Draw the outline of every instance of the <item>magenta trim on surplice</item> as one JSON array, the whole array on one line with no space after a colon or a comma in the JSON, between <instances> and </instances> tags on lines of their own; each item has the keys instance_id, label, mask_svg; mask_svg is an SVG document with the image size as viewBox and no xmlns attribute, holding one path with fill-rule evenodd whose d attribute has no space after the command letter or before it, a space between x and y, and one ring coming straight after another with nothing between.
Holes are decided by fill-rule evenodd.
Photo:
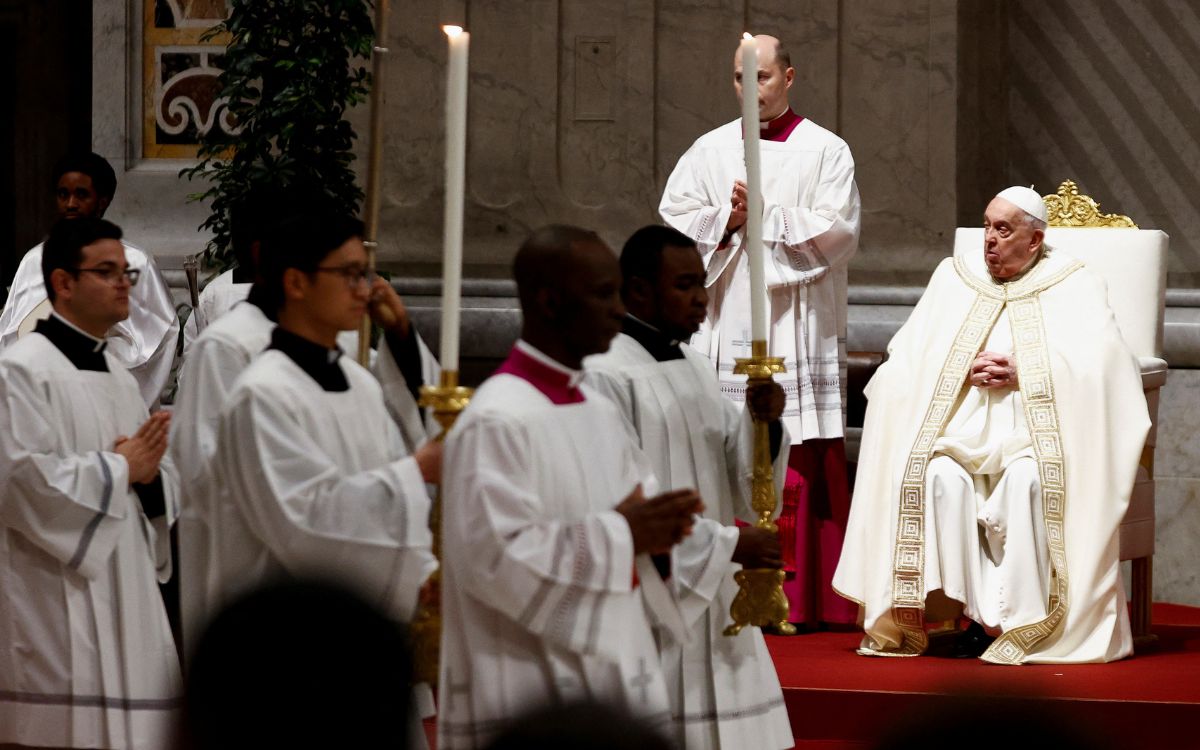
<instances>
[{"instance_id":1,"label":"magenta trim on surplice","mask_svg":"<svg viewBox=\"0 0 1200 750\"><path fill-rule=\"evenodd\" d=\"M496 371L496 374L509 374L526 380L555 405L565 405L581 403L586 400L581 390L570 385L570 376L545 365L514 346L507 358Z\"/></svg>"}]
</instances>

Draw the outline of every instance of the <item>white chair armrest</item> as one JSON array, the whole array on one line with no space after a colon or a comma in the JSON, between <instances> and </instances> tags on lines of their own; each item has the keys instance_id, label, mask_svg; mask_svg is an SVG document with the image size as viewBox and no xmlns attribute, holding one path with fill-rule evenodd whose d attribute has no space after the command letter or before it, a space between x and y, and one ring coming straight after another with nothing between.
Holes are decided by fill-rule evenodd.
<instances>
[{"instance_id":1,"label":"white chair armrest","mask_svg":"<svg viewBox=\"0 0 1200 750\"><path fill-rule=\"evenodd\" d=\"M1142 379L1143 390L1147 391L1162 387L1166 381L1168 369L1168 365L1165 360L1154 357L1139 357L1138 361Z\"/></svg>"}]
</instances>

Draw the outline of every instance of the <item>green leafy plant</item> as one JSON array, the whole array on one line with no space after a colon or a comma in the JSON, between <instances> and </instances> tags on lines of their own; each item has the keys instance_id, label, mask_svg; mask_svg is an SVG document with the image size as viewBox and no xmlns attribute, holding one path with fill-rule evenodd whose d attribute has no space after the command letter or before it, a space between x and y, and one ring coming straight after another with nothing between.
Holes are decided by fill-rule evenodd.
<instances>
[{"instance_id":1,"label":"green leafy plant","mask_svg":"<svg viewBox=\"0 0 1200 750\"><path fill-rule=\"evenodd\" d=\"M363 195L353 170L353 143L357 135L345 118L346 110L366 100L371 78L366 66L374 41L370 0L230 0L231 12L227 20L205 33L208 40L228 33L230 40L223 58L219 97L226 99L236 135L230 135L215 127L206 135L199 151L199 164L181 171L181 177L207 179L209 188L189 197L209 201L211 213L200 228L214 233L205 252L210 262L223 267L233 262L230 241L230 210L256 190L298 187L323 191L334 209L355 215Z\"/></svg>"}]
</instances>

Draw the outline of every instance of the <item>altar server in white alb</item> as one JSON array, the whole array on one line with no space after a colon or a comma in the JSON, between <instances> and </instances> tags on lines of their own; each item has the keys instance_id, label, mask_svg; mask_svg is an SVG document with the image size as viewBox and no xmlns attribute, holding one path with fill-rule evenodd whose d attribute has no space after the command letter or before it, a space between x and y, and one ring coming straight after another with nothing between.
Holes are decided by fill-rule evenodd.
<instances>
[{"instance_id":1,"label":"altar server in white alb","mask_svg":"<svg viewBox=\"0 0 1200 750\"><path fill-rule=\"evenodd\" d=\"M710 361L684 343L705 318L704 266L692 240L670 227L648 226L632 234L619 257L623 276L622 297L629 313L609 351L585 360L586 381L613 400L665 488L697 488L708 508L690 536L674 548L669 559L670 583L691 638L683 643L665 633L661 634L662 663L672 704L673 740L687 750L742 748L764 750L794 746L779 681L760 629L747 627L736 637L722 636L737 587L732 574L742 568L780 568L782 564L778 535L752 526L734 527L736 517L751 524L757 517L751 505L754 430L750 410L770 425L778 491L782 489L787 453L786 435L779 420L785 402L781 387L774 382L747 389L747 408L739 408L722 395Z\"/></svg>"},{"instance_id":2,"label":"altar server in white alb","mask_svg":"<svg viewBox=\"0 0 1200 750\"><path fill-rule=\"evenodd\" d=\"M170 378L179 334L178 318L169 288L151 255L125 241L126 256L131 268L140 272L139 282L131 291L129 316L115 324L105 335L109 352L121 367L129 370L137 382L145 404L154 410ZM103 216L113 199L117 183L114 171L104 158L94 153L70 154L56 164L52 177L58 219L71 219ZM26 253L16 271L0 321L0 351L10 346L22 335L32 329L35 321L48 315L47 290L42 277L41 264L43 245L39 244Z\"/></svg>"},{"instance_id":3,"label":"altar server in white alb","mask_svg":"<svg viewBox=\"0 0 1200 750\"><path fill-rule=\"evenodd\" d=\"M205 620L233 596L263 581L286 576L318 575L349 585L400 621L411 618L420 588L437 564L430 551L428 481L437 481L441 446L427 443L410 456L386 408L378 380L336 347L337 332L356 327L368 308L371 287L360 221L312 213L283 223L273 234L280 252L268 252L263 277L266 303L278 311L269 346L237 377L218 418L216 452L211 460L216 486L209 498L206 554L187 555L207 566L191 574L204 586L204 611L192 615Z\"/></svg>"},{"instance_id":4,"label":"altar server in white alb","mask_svg":"<svg viewBox=\"0 0 1200 750\"><path fill-rule=\"evenodd\" d=\"M787 373L779 377L787 398L783 419L793 442L780 522L792 623L852 623L854 610L832 593L830 582L841 544L849 504L844 449L844 408L846 364L847 265L858 246L860 206L851 153L843 139L792 111L787 97L795 76L788 54L775 37L758 36L757 93L760 113L763 214L763 247L750 249L744 244L747 201L741 118L701 136L681 158L667 182L659 209L663 220L695 241L704 261L709 292L708 316L692 340L693 347L713 361L724 393L739 403L744 400L745 376L732 374L736 358L751 356L749 252L764 252L769 298L768 344L771 355L784 358ZM734 60L734 83L739 101L744 93L741 55Z\"/></svg>"},{"instance_id":5,"label":"altar server in white alb","mask_svg":"<svg viewBox=\"0 0 1200 750\"><path fill-rule=\"evenodd\" d=\"M245 218L235 211L235 247L253 246L253 252L238 253L255 281L242 301L235 302L227 313L205 327L191 349L180 373L170 450L182 477L182 510L179 525L181 605L185 654L189 653L205 616L215 614L212 598L218 593L217 568L210 564L213 545L219 542L211 536L220 508L232 501L218 499L213 460L216 450L218 419L236 379L257 355L269 347L278 304L271 295L260 271L267 262L258 262L269 252L289 253L292 249L263 238L282 217L257 215ZM392 312L389 316L374 367L389 412L400 429L405 451L413 454L427 439L417 400L421 384L437 380L437 363L424 347L409 320L405 305L387 281L377 277L372 283L370 312L379 323L384 308Z\"/></svg>"},{"instance_id":6,"label":"altar server in white alb","mask_svg":"<svg viewBox=\"0 0 1200 750\"><path fill-rule=\"evenodd\" d=\"M39 257L54 311L29 334L0 354L0 645L0 744L47 747L160 749L168 746L182 696L179 663L158 585L171 575L168 532L177 510L177 479L166 457L169 413L149 414L134 379L106 349L104 334L129 314L131 288L140 280L138 269L128 266L118 227L99 219L84 218L55 224Z\"/></svg>"},{"instance_id":7,"label":"altar server in white alb","mask_svg":"<svg viewBox=\"0 0 1200 750\"><path fill-rule=\"evenodd\" d=\"M523 315L522 336L503 365L480 388L446 439L443 606L438 749L483 748L507 723L539 707L587 700L615 704L665 729L670 707L651 625L684 635L681 614L649 554L665 553L691 530L693 514L704 509L694 490L658 494L644 457L630 438L615 406L582 382L582 358L606 350L624 318L617 258L592 231L555 225L536 231L521 247L513 264Z\"/></svg>"},{"instance_id":8,"label":"altar server in white alb","mask_svg":"<svg viewBox=\"0 0 1200 750\"><path fill-rule=\"evenodd\" d=\"M943 260L910 317L889 345L889 359L870 381L862 450L846 544L834 583L839 592L862 605L865 633L859 653L910 656L927 651L926 623L965 615L989 635L970 639L986 661L1007 664L1111 661L1132 653L1132 640L1118 564L1118 526L1126 510L1149 423L1137 362L1125 345L1109 307L1105 284L1078 261L1044 243L1047 212L1041 197L1029 188L1013 187L998 194L985 209L983 248Z\"/></svg>"}]
</instances>

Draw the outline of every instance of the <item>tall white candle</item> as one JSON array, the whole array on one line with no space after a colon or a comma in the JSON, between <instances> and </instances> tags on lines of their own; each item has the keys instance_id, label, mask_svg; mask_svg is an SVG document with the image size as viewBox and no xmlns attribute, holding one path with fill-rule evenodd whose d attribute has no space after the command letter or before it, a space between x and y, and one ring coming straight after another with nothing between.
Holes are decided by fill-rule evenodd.
<instances>
[{"instance_id":1,"label":"tall white candle","mask_svg":"<svg viewBox=\"0 0 1200 750\"><path fill-rule=\"evenodd\" d=\"M758 76L757 42L748 32L743 38L741 46L742 74L742 117L747 193L747 216L745 226L744 247L749 256L751 303L751 338L756 341L766 341L766 313L767 307L762 234L762 203L760 157L760 129L757 82Z\"/></svg>"},{"instance_id":2,"label":"tall white candle","mask_svg":"<svg viewBox=\"0 0 1200 750\"><path fill-rule=\"evenodd\" d=\"M458 371L461 292L466 133L467 86L469 34L458 26L443 26L449 45L446 99L446 130L444 244L440 353L441 367L448 371Z\"/></svg>"}]
</instances>

